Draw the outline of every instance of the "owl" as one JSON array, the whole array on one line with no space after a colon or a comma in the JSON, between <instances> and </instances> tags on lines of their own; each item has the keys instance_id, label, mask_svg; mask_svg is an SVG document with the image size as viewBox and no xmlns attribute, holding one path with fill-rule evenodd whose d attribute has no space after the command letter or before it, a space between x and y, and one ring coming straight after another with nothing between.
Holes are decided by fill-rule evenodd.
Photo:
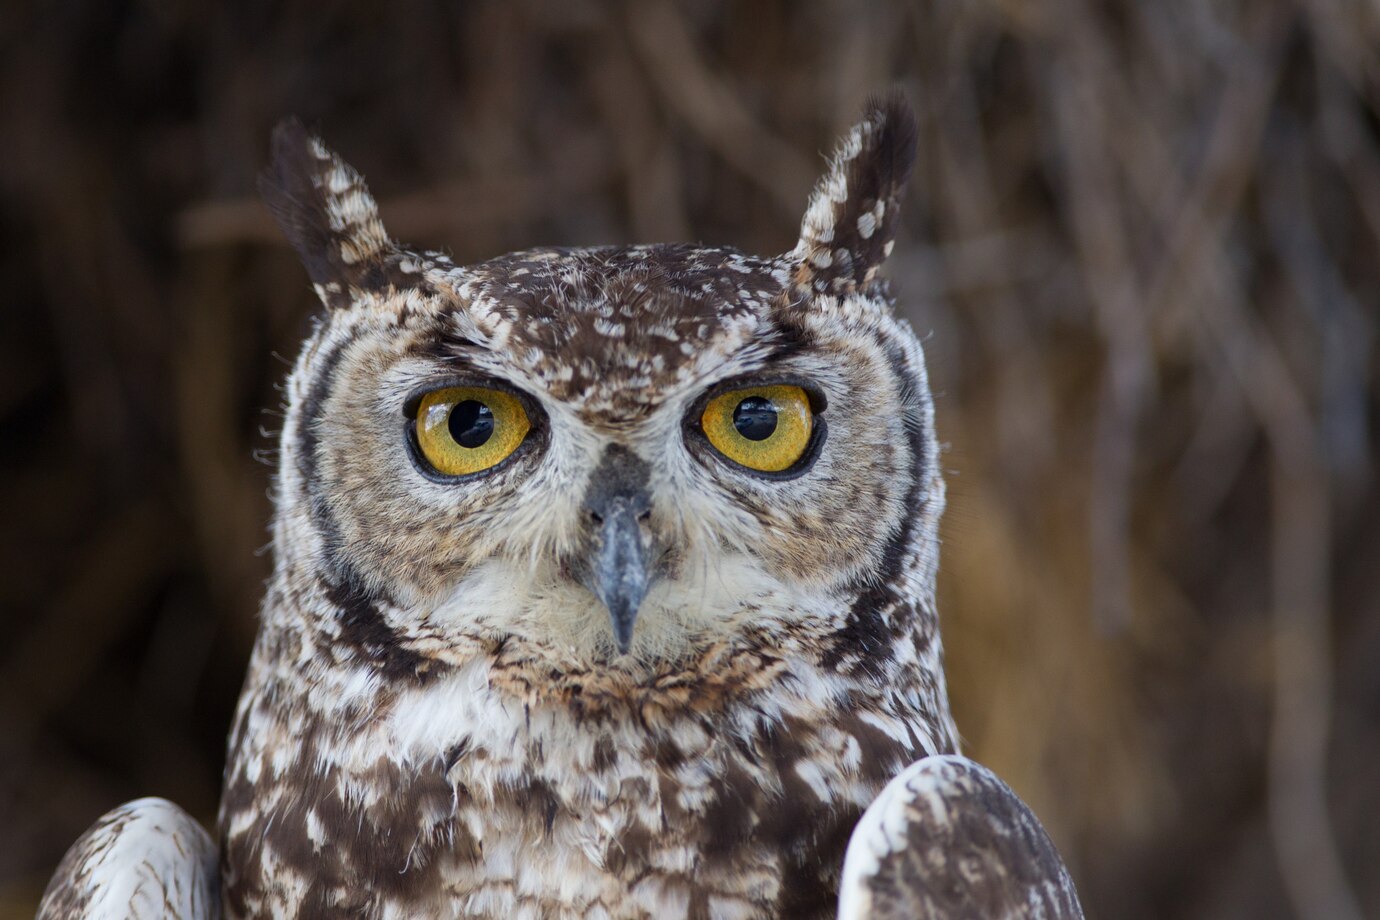
<instances>
[{"instance_id":1,"label":"owl","mask_svg":"<svg viewBox=\"0 0 1380 920\"><path fill-rule=\"evenodd\" d=\"M934 591L944 490L922 349L877 273L893 248L901 194L915 158L916 126L903 98L875 98L838 149L810 199L794 249L765 259L729 248L682 244L524 251L469 267L392 241L360 176L294 121L279 127L261 189L324 305L288 379L273 528L274 570L229 744L216 841L169 802L142 799L107 815L71 849L46 893L41 916L476 918L660 918L1082 916L1066 870L1035 817L995 775L960 756L943 675Z\"/></svg>"}]
</instances>

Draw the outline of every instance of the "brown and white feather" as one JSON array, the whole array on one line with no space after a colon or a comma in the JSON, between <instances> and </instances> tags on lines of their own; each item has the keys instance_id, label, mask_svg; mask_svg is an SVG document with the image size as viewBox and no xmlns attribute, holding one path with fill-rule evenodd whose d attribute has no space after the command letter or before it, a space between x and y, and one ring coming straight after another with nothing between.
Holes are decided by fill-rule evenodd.
<instances>
[{"instance_id":1,"label":"brown and white feather","mask_svg":"<svg viewBox=\"0 0 1380 920\"><path fill-rule=\"evenodd\" d=\"M951 755L923 758L891 781L865 813L847 849L838 920L1082 920L1083 915L1071 878L1048 835L1030 809L993 772L966 758Z\"/></svg>"},{"instance_id":2,"label":"brown and white feather","mask_svg":"<svg viewBox=\"0 0 1380 920\"><path fill-rule=\"evenodd\" d=\"M163 799L149 798L129 802L101 817L67 852L48 885L37 913L37 920L217 920L221 917L216 845L204 828L183 810Z\"/></svg>"}]
</instances>

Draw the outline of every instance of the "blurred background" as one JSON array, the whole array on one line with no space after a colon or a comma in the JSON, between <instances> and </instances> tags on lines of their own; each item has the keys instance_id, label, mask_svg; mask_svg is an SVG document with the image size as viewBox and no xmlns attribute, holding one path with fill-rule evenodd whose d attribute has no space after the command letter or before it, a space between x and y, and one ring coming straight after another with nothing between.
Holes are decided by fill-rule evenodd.
<instances>
[{"instance_id":1,"label":"blurred background","mask_svg":"<svg viewBox=\"0 0 1380 920\"><path fill-rule=\"evenodd\" d=\"M889 273L927 347L950 488L940 592L952 698L969 753L996 769L1040 814L1070 863L1092 917L1380 917L1380 347L1380 7L1362 0L803 2L310 2L215 4L118 0L8 3L0 17L0 434L0 918L27 917L64 848L103 811L134 796L161 794L212 820L227 728L252 639L263 578L277 390L316 304L306 278L253 193L272 124L286 113L301 116L368 177L392 235L473 261L529 246L703 240L770 254L791 248L813 178L869 93L898 83L917 106L921 155Z\"/></svg>"}]
</instances>

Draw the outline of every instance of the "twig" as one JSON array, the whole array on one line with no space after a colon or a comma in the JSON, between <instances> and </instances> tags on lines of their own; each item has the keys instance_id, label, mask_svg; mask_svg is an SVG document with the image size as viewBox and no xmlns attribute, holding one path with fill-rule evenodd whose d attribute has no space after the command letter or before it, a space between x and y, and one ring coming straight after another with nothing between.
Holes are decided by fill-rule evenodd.
<instances>
[{"instance_id":1,"label":"twig","mask_svg":"<svg viewBox=\"0 0 1380 920\"><path fill-rule=\"evenodd\" d=\"M666 0L636 0L626 5L627 20L634 47L664 100L729 164L770 194L786 215L797 216L802 212L806 194L817 173L800 155L795 147L782 140L754 118L725 81L706 64L696 48L689 27L680 11Z\"/></svg>"}]
</instances>

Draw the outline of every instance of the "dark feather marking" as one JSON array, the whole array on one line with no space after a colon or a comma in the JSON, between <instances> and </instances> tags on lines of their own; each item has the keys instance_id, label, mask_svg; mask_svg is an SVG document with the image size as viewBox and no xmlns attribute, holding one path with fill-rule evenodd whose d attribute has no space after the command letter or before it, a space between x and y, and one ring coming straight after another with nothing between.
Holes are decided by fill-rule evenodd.
<instances>
[{"instance_id":1,"label":"dark feather marking","mask_svg":"<svg viewBox=\"0 0 1380 920\"><path fill-rule=\"evenodd\" d=\"M355 272L341 260L339 235L331 228L328 203L314 181L322 172L323 164L310 149L311 136L297 119L286 119L277 125L272 135L270 165L258 178L258 188L269 210L289 242L297 252L312 281L317 284L348 282ZM331 307L348 305L348 294L342 293Z\"/></svg>"},{"instance_id":2,"label":"dark feather marking","mask_svg":"<svg viewBox=\"0 0 1380 920\"><path fill-rule=\"evenodd\" d=\"M308 507L323 544L328 570L335 571L337 567L335 561L340 543L339 529L330 510L325 487L318 476L320 440L318 431L325 404L334 388L334 377L344 354L357 338L352 332L321 357L314 377L299 411L296 439L299 446L298 471L307 492Z\"/></svg>"},{"instance_id":3,"label":"dark feather marking","mask_svg":"<svg viewBox=\"0 0 1380 920\"><path fill-rule=\"evenodd\" d=\"M410 353L418 357L429 358L440 361L453 362L464 357L466 352L484 351L481 345L461 335L448 325L444 325L437 331L431 332L426 338L411 349Z\"/></svg>"},{"instance_id":4,"label":"dark feather marking","mask_svg":"<svg viewBox=\"0 0 1380 920\"><path fill-rule=\"evenodd\" d=\"M910 107L900 90L888 94L872 97L865 106L864 121L875 126L871 133L863 138L863 148L849 161L835 165L843 170L846 183L846 197L833 205L832 240L813 240L811 255L829 253L829 265L822 267L811 262L804 278L817 289L842 293L866 285L886 257L888 244L896 235L900 198L913 169L916 157L918 130ZM879 201L884 203L883 215L870 234L865 237L857 224L860 218L874 210Z\"/></svg>"},{"instance_id":5,"label":"dark feather marking","mask_svg":"<svg viewBox=\"0 0 1380 920\"><path fill-rule=\"evenodd\" d=\"M602 733L596 740L593 748L592 761L592 767L596 773L605 773L616 764L617 752L611 736Z\"/></svg>"},{"instance_id":6,"label":"dark feather marking","mask_svg":"<svg viewBox=\"0 0 1380 920\"><path fill-rule=\"evenodd\" d=\"M338 582L324 582L327 599L337 608L341 642L360 653L385 676L391 679L424 680L433 673L428 667L431 663L428 659L405 646L397 632L386 622L378 605L378 600L369 594L357 577L347 572Z\"/></svg>"},{"instance_id":7,"label":"dark feather marking","mask_svg":"<svg viewBox=\"0 0 1380 920\"><path fill-rule=\"evenodd\" d=\"M757 825L757 815L767 810L764 794L755 781L735 759L727 759L723 774L715 778L713 785L717 795L706 809L701 820L701 857L706 858L727 855L752 837Z\"/></svg>"},{"instance_id":8,"label":"dark feather marking","mask_svg":"<svg viewBox=\"0 0 1380 920\"><path fill-rule=\"evenodd\" d=\"M653 834L641 821L633 821L605 848L604 861L606 869L615 876L630 884L647 871L647 858L653 846Z\"/></svg>"},{"instance_id":9,"label":"dark feather marking","mask_svg":"<svg viewBox=\"0 0 1380 920\"><path fill-rule=\"evenodd\" d=\"M443 773L448 776L453 768L471 751L471 737L467 735L447 749L442 764Z\"/></svg>"},{"instance_id":10,"label":"dark feather marking","mask_svg":"<svg viewBox=\"0 0 1380 920\"><path fill-rule=\"evenodd\" d=\"M561 803L555 791L544 780L534 779L513 791L512 796L519 809L530 818L535 818L540 821L547 835L551 833L558 813L561 808Z\"/></svg>"},{"instance_id":11,"label":"dark feather marking","mask_svg":"<svg viewBox=\"0 0 1380 920\"><path fill-rule=\"evenodd\" d=\"M908 623L915 618L892 617L892 626L886 625L881 612L901 602L893 586L898 583L905 566L905 557L913 536L916 515L912 513L904 516L888 538L879 566L859 584L844 627L836 633L833 645L821 660L826 668L835 669L849 655L860 655L857 667L879 678L882 673L880 666L893 655L891 645L901 621ZM919 382L908 367L904 353L895 343L883 342L883 346L893 375L898 382L900 401L908 412L904 427L907 446L912 459L904 507L918 510L924 485L921 478L926 446L924 425L912 416L921 411L923 404L914 396L921 391Z\"/></svg>"},{"instance_id":12,"label":"dark feather marking","mask_svg":"<svg viewBox=\"0 0 1380 920\"><path fill-rule=\"evenodd\" d=\"M833 918L837 905L838 885L848 840L862 814L861 808L847 803L841 803L831 809L820 809L815 818L812 846L806 850L787 852L787 869L782 878L783 895L779 909L779 916L794 918L800 917Z\"/></svg>"},{"instance_id":13,"label":"dark feather marking","mask_svg":"<svg viewBox=\"0 0 1380 920\"><path fill-rule=\"evenodd\" d=\"M272 135L270 166L259 176L258 185L261 196L289 242L297 252L313 282L320 284L342 280L338 246L330 225L326 202L312 180L320 171L320 162L310 150L310 134L297 119L286 119L278 124Z\"/></svg>"},{"instance_id":14,"label":"dark feather marking","mask_svg":"<svg viewBox=\"0 0 1380 920\"><path fill-rule=\"evenodd\" d=\"M764 739L764 746L774 765L782 786L781 800L765 810L756 836L761 840L775 842L781 849L783 866L779 915L785 917L831 917L837 897L837 881L848 836L862 812L848 803L821 803L812 788L795 770L796 764L815 756L817 743L814 726L797 719L787 718L780 729L768 732Z\"/></svg>"},{"instance_id":15,"label":"dark feather marking","mask_svg":"<svg viewBox=\"0 0 1380 920\"><path fill-rule=\"evenodd\" d=\"M336 197L318 185L333 168L343 169L353 187L367 195L367 188L361 176L333 154L324 161L311 149L312 137L297 119L284 119L272 134L270 166L259 176L258 185L261 196L289 242L297 252L312 281L319 285L339 284L339 289L326 294L328 309L347 308L352 302L350 287L380 289L390 282L390 272L384 268L381 250L363 263L353 264L345 261L341 246L348 242L360 249L373 244L362 235L358 220L339 231L332 226ZM412 275L405 282L410 286L421 278Z\"/></svg>"},{"instance_id":16,"label":"dark feather marking","mask_svg":"<svg viewBox=\"0 0 1380 920\"><path fill-rule=\"evenodd\" d=\"M835 235L831 245L836 252L842 250L849 254L849 263L839 266L840 272L850 272L852 284L862 285L885 259L885 245L894 238L897 227L900 195L914 167L918 133L911 109L903 96L897 92L868 101L868 118L881 117L881 129L872 136L869 147L850 163L848 169L848 197L836 210ZM879 200L886 204L882 221L868 238L863 237L857 225L859 217L873 209Z\"/></svg>"},{"instance_id":17,"label":"dark feather marking","mask_svg":"<svg viewBox=\"0 0 1380 920\"><path fill-rule=\"evenodd\" d=\"M771 342L771 351L765 360L769 363L780 362L796 356L814 347L816 343L815 336L800 322L799 318L786 311L778 311L776 315L776 327Z\"/></svg>"},{"instance_id":18,"label":"dark feather marking","mask_svg":"<svg viewBox=\"0 0 1380 920\"><path fill-rule=\"evenodd\" d=\"M870 781L883 785L899 773L915 755L915 746L903 744L881 730L856 716L858 704L850 698L841 705L840 728L852 736L857 742L861 753L859 771L860 775Z\"/></svg>"},{"instance_id":19,"label":"dark feather marking","mask_svg":"<svg viewBox=\"0 0 1380 920\"><path fill-rule=\"evenodd\" d=\"M690 893L690 898L687 908L686 920L712 920L712 915L709 908L709 891L702 886L692 886Z\"/></svg>"}]
</instances>

